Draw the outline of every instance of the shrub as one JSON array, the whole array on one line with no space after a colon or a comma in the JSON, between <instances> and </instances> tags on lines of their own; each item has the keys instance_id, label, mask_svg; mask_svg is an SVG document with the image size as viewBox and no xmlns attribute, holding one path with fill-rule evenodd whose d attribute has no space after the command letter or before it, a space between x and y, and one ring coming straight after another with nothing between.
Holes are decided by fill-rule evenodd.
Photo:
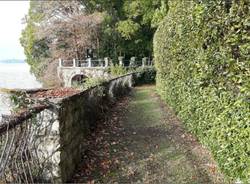
<instances>
[{"instance_id":1,"label":"shrub","mask_svg":"<svg viewBox=\"0 0 250 184\"><path fill-rule=\"evenodd\" d=\"M86 78L81 82L83 83L75 83L73 86L78 89L81 90L85 90L90 88L96 86L100 85L106 82L108 80L101 78Z\"/></svg>"},{"instance_id":2,"label":"shrub","mask_svg":"<svg viewBox=\"0 0 250 184\"><path fill-rule=\"evenodd\" d=\"M32 106L33 104L34 106L34 101L32 101L29 97L29 96L26 92L18 91L10 91L7 93L9 93L6 99L5 99L6 101L10 100L10 105L12 114L13 113L17 113L21 110L24 110Z\"/></svg>"},{"instance_id":3,"label":"shrub","mask_svg":"<svg viewBox=\"0 0 250 184\"><path fill-rule=\"evenodd\" d=\"M200 141L210 148L220 167L229 177L246 181L250 181L250 107L249 103L250 95L250 11L250 0L238 0L226 1L222 0L212 1L200 1L172 0L169 2L170 8L169 13L156 32L154 42L154 49L157 72L157 76L156 83L158 92L175 110L182 119L189 130L196 134Z\"/></svg>"},{"instance_id":4,"label":"shrub","mask_svg":"<svg viewBox=\"0 0 250 184\"><path fill-rule=\"evenodd\" d=\"M128 73L127 69L123 66L117 65L113 65L112 67L111 65L110 71L111 75L115 77L118 76L124 75Z\"/></svg>"},{"instance_id":5,"label":"shrub","mask_svg":"<svg viewBox=\"0 0 250 184\"><path fill-rule=\"evenodd\" d=\"M137 69L136 72L140 72L137 75L136 80L136 84L153 84L155 83L156 73L156 69L153 67L149 67L143 68L141 67Z\"/></svg>"}]
</instances>

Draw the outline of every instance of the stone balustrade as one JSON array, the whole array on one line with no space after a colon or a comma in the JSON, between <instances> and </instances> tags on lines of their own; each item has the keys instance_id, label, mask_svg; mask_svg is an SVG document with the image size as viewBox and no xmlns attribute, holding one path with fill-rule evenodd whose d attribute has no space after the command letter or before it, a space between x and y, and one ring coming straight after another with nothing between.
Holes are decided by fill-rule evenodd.
<instances>
[{"instance_id":1,"label":"stone balustrade","mask_svg":"<svg viewBox=\"0 0 250 184\"><path fill-rule=\"evenodd\" d=\"M73 80L77 75L81 78L101 78L108 79L112 77L108 71L107 69L111 66L113 65L113 63L111 59L107 57L103 59L95 59L89 58L85 60L75 60L77 59L69 60L65 60L59 59L59 66L57 70L58 72L58 76L63 82L65 87L71 87L73 82ZM118 57L118 62L120 66L127 67L144 67L151 66L154 64L153 63L150 59L146 57L141 60L137 60L137 58L132 56L130 60L125 60L124 57Z\"/></svg>"},{"instance_id":2,"label":"stone balustrade","mask_svg":"<svg viewBox=\"0 0 250 184\"><path fill-rule=\"evenodd\" d=\"M59 59L59 67L67 67L74 68L78 67L83 68L107 68L111 66L113 64L111 59L107 57L103 59L96 59L88 58L85 60L75 60L77 59L69 60L65 60ZM130 60L125 60L124 57L120 56L122 57L118 57L118 62L120 66L131 67L141 66L143 67L147 66L151 66L153 65L153 61L146 57L142 58L142 60L137 60L137 58L132 56Z\"/></svg>"}]
</instances>

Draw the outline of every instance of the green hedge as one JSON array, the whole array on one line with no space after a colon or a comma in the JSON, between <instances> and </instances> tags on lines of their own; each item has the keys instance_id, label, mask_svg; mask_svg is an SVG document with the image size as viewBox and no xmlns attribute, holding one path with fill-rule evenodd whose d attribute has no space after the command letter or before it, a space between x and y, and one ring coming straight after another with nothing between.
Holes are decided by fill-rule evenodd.
<instances>
[{"instance_id":1,"label":"green hedge","mask_svg":"<svg viewBox=\"0 0 250 184\"><path fill-rule=\"evenodd\" d=\"M250 0L219 0L213 1L199 0L170 0L169 4L170 8L169 13L155 34L154 45L154 49L157 72L157 77L156 81L157 89L162 98L173 107L190 131L196 134L200 141L210 149L223 172L231 178L250 182L250 30Z\"/></svg>"}]
</instances>

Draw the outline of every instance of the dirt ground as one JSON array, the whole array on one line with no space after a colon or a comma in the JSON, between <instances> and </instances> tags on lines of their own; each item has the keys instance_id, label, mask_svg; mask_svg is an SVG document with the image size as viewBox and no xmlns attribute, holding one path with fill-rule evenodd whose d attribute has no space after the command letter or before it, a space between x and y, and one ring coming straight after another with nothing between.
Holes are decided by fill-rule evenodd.
<instances>
[{"instance_id":1,"label":"dirt ground","mask_svg":"<svg viewBox=\"0 0 250 184\"><path fill-rule=\"evenodd\" d=\"M171 109L164 104L156 94L154 86L142 86L134 89L129 97L126 97L119 101L104 120L100 122L100 126L89 136L85 142L85 150L83 155L82 162L76 174L71 182L82 183L137 183L188 184L229 183L219 171L208 150L197 141L194 136L187 132L182 124Z\"/></svg>"}]
</instances>

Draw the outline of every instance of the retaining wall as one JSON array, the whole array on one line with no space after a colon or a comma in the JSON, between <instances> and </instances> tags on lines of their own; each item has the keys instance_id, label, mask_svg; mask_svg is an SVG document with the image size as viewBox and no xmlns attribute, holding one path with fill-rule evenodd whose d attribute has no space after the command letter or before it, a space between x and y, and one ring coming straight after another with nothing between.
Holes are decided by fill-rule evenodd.
<instances>
[{"instance_id":1,"label":"retaining wall","mask_svg":"<svg viewBox=\"0 0 250 184\"><path fill-rule=\"evenodd\" d=\"M72 177L76 168L80 162L82 154L84 151L84 137L95 128L99 119L106 113L112 103L113 103L120 97L128 93L133 85L137 74L128 74L79 93L62 99L53 99L45 105L32 108L16 116L11 117L0 125L0 182L25 183L49 182L56 183L68 182Z\"/></svg>"},{"instance_id":2,"label":"retaining wall","mask_svg":"<svg viewBox=\"0 0 250 184\"><path fill-rule=\"evenodd\" d=\"M60 127L61 151L61 157L60 161L61 173L62 181L68 181L72 176L75 170L78 165L81 158L82 153L84 150L84 138L90 131L96 127L96 123L97 121L109 107L109 105L115 101L119 97L127 94L133 85L134 77L133 73L125 76L112 80L104 84L90 89L82 92L73 96L61 100L60 105L59 117Z\"/></svg>"}]
</instances>

